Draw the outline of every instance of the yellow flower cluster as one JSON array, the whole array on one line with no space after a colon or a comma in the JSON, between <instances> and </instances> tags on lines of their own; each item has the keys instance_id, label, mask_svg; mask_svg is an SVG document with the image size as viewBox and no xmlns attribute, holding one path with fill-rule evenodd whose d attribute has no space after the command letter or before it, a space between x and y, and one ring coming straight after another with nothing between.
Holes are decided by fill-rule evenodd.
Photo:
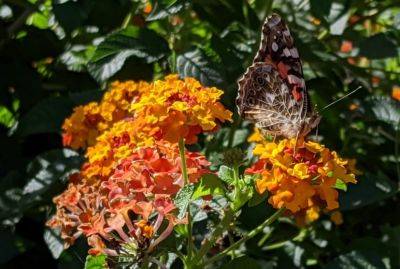
<instances>
[{"instance_id":1,"label":"yellow flower cluster","mask_svg":"<svg viewBox=\"0 0 400 269\"><path fill-rule=\"evenodd\" d=\"M256 182L256 190L260 193L268 191L270 195L268 202L275 208L287 208L291 213L295 215L299 224L309 223L319 218L321 210L331 211L338 208L338 191L336 187L337 182L344 184L357 182L355 178L354 163L340 158L335 151L331 151L319 143L299 140L296 145L296 139L284 139L278 142L267 141L257 129L248 141L256 143L253 153L259 157L259 161L252 167L247 170L247 173L254 174L260 174L261 176Z\"/></svg>"},{"instance_id":2,"label":"yellow flower cluster","mask_svg":"<svg viewBox=\"0 0 400 269\"><path fill-rule=\"evenodd\" d=\"M129 108L132 102L135 102L140 96L143 91L146 91L150 84L146 82L135 82L131 81L121 82L118 81L111 84L110 88L104 95L100 102L92 102L86 105L76 107L72 115L66 119L62 127L63 131L63 144L74 149L85 148L95 144L97 136L110 128L116 122L129 116L130 115Z\"/></svg>"},{"instance_id":3,"label":"yellow flower cluster","mask_svg":"<svg viewBox=\"0 0 400 269\"><path fill-rule=\"evenodd\" d=\"M155 81L149 91L144 92L139 100L131 105L131 112L138 117L142 117L147 125L156 129L156 136L173 143L177 142L180 138L184 138L187 144L195 143L197 140L197 135L202 132L213 131L218 128L218 122L223 122L227 120L231 120L232 113L224 108L219 100L223 92L214 87L209 88L203 86L196 80L192 78L179 79L178 75L169 75L163 80Z\"/></svg>"}]
</instances>

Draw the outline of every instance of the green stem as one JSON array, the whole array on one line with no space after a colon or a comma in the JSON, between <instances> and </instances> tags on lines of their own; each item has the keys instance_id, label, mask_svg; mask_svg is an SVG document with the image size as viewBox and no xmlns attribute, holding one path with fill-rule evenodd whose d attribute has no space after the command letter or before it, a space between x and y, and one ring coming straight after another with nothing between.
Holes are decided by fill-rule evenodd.
<instances>
[{"instance_id":1,"label":"green stem","mask_svg":"<svg viewBox=\"0 0 400 269\"><path fill-rule=\"evenodd\" d=\"M184 181L185 185L189 184L189 180L187 170L186 158L185 153L185 143L183 138L179 138L179 150L181 161L181 166L182 174ZM193 251L192 232L192 222L190 212L190 205L187 207L188 219L187 229L188 233L187 256L191 257Z\"/></svg>"},{"instance_id":2,"label":"green stem","mask_svg":"<svg viewBox=\"0 0 400 269\"><path fill-rule=\"evenodd\" d=\"M399 160L400 152L399 146L400 140L400 120L397 125L396 135L395 142L395 160L397 173L398 181L398 190L400 190L400 164Z\"/></svg>"},{"instance_id":3,"label":"green stem","mask_svg":"<svg viewBox=\"0 0 400 269\"><path fill-rule=\"evenodd\" d=\"M227 228L232 221L234 216L233 210L232 212L229 208L225 210L225 214L218 226L215 229L210 237L210 238L205 239L205 240L200 249L197 255L196 261L200 261L209 251L215 243L216 241Z\"/></svg>"},{"instance_id":4,"label":"green stem","mask_svg":"<svg viewBox=\"0 0 400 269\"><path fill-rule=\"evenodd\" d=\"M258 234L259 233L267 226L271 224L276 220L278 219L281 214L285 211L285 208L282 208L278 210L270 217L261 224L251 231L245 235L239 240L227 248L223 251L209 259L209 260L205 261L203 265L211 264L225 257L227 254Z\"/></svg>"}]
</instances>

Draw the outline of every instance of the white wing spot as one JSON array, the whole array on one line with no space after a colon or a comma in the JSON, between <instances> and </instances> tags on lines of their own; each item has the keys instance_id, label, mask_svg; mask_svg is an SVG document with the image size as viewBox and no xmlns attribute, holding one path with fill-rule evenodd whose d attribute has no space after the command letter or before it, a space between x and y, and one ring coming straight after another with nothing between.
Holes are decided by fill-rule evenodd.
<instances>
[{"instance_id":1,"label":"white wing spot","mask_svg":"<svg viewBox=\"0 0 400 269\"><path fill-rule=\"evenodd\" d=\"M272 45L272 49L275 53L278 49L278 46L276 42L273 42Z\"/></svg>"}]
</instances>

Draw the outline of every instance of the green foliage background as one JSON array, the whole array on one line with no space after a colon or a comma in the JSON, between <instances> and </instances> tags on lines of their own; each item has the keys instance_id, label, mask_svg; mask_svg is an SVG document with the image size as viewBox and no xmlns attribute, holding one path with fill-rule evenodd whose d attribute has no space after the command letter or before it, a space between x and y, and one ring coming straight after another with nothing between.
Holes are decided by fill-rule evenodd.
<instances>
[{"instance_id":1,"label":"green foliage background","mask_svg":"<svg viewBox=\"0 0 400 269\"><path fill-rule=\"evenodd\" d=\"M250 63L258 47L261 25L266 15L273 11L279 13L288 23L304 63L306 82L314 103L321 108L359 86L361 90L326 110L322 111L323 119L319 128L319 137L325 145L338 150L342 156L358 159L358 167L363 173L359 178L359 184L350 187L341 197L341 209L344 215L344 224L336 228L326 216L310 227L300 229L286 223L275 224L273 236L260 241L265 234L246 244L246 256L232 261L222 268L323 268L399 268L400 222L399 216L400 149L400 102L390 97L393 86L400 85L400 3L396 0L371 1L367 0L234 0L150 1L154 10L146 15L144 1L126 0L0 0L0 268L84 268L86 246L82 240L65 252L57 234L45 228L44 223L53 212L52 197L63 190L68 175L78 169L82 161L77 152L61 148L60 126L75 106L100 98L107 84L114 80L136 79L153 80L172 72L198 78L203 84L217 86L225 91L224 105L235 111L234 101L237 91L236 81ZM246 139L252 127L236 118L234 124L225 127L212 138L203 140L197 147L216 162L223 151L232 147L249 148ZM242 212L239 228L244 232L258 225L273 210L264 204L254 207L246 207ZM340 52L342 41L352 41L353 49L350 53Z\"/></svg>"}]
</instances>

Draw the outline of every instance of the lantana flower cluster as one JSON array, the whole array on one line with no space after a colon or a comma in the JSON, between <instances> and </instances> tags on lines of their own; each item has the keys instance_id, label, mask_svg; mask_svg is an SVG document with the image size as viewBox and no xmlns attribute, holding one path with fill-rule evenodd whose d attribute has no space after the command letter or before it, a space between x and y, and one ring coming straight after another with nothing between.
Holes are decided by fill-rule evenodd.
<instances>
[{"instance_id":1,"label":"lantana flower cluster","mask_svg":"<svg viewBox=\"0 0 400 269\"><path fill-rule=\"evenodd\" d=\"M252 153L260 158L252 167L245 171L249 174L256 174L260 175L256 182L256 191L261 194L267 191L269 192L269 197L268 202L275 208L280 208L285 207L289 213L295 216L298 224L303 225L311 222L319 218L321 211L330 211L338 209L339 205L338 200L338 191L336 187L338 182L342 184L356 183L354 162L340 158L337 153L316 142L292 139L285 139L275 142L266 140L257 128L255 132L248 141L257 143ZM333 214L337 218L339 213Z\"/></svg>"},{"instance_id":2,"label":"lantana flower cluster","mask_svg":"<svg viewBox=\"0 0 400 269\"><path fill-rule=\"evenodd\" d=\"M179 154L178 140L184 141L188 144L195 142L199 133L218 130L219 124L231 118L231 113L218 101L223 92L215 88L203 87L196 79L188 78L182 80L176 75L171 75L154 83L134 82L114 83L105 95L100 103L91 103L85 106L76 108L72 116L65 121L63 128L64 144L76 149L88 146L86 153L87 160L83 165L80 172L70 177L70 182L66 190L54 199L57 209L56 213L48 223L50 227L60 229L67 248L80 236L85 235L91 248L90 254L104 253L113 256L120 256L127 252L138 259L150 252L171 233L175 225L187 221L185 217L179 218L174 198L184 184L182 173L182 161ZM200 153L185 151L188 178L190 183L195 183L205 174L211 173L209 169L210 164Z\"/></svg>"},{"instance_id":3,"label":"lantana flower cluster","mask_svg":"<svg viewBox=\"0 0 400 269\"><path fill-rule=\"evenodd\" d=\"M62 127L63 133L63 145L74 149L85 148L94 145L96 142L96 137L113 126L113 124L125 118L130 114L129 110L130 104L140 97L142 92L146 91L150 84L142 81L138 82L129 81L123 82L116 81L111 84L109 89L104 95L100 102L91 102L83 106L79 106L75 108L73 113L70 117L66 119Z\"/></svg>"}]
</instances>

